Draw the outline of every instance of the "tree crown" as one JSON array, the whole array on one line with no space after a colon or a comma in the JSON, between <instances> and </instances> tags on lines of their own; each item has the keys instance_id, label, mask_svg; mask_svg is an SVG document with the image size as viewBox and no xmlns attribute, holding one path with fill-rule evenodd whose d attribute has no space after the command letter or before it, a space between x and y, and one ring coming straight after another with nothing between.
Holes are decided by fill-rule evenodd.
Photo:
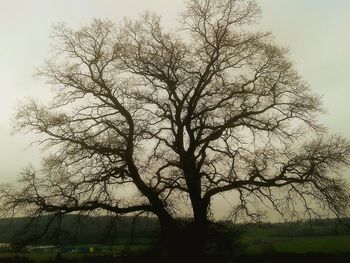
<instances>
[{"instance_id":1,"label":"tree crown","mask_svg":"<svg viewBox=\"0 0 350 263\"><path fill-rule=\"evenodd\" d=\"M251 218L258 218L258 210L251 210L251 202L257 199L281 213L292 215L298 211L297 198L303 202L307 212L314 215L318 213L310 203L316 203L339 215L345 214L348 197L347 186L339 175L342 164L348 164L349 144L345 139L335 136L328 138L325 130L316 119L322 110L320 97L312 92L293 67L286 50L277 46L269 33L249 31L246 26L255 21L260 12L254 1L223 0L193 0L188 2L182 17L181 31L166 31L161 27L160 16L147 12L138 20L127 19L118 27L110 21L96 19L90 25L74 30L62 24L55 26L53 36L55 46L53 55L39 72L53 88L55 96L50 103L44 104L31 100L21 106L18 111L15 126L19 129L43 134L42 144L54 151L44 159L40 170L25 169L21 180L22 188L14 189L3 188L2 197L8 207L28 207L36 213L52 213L63 214L78 211L102 210L120 214L148 211L162 218L180 216L184 207L189 207L194 217L207 217L212 198L233 190L238 196L234 214L242 211Z\"/></svg>"}]
</instances>

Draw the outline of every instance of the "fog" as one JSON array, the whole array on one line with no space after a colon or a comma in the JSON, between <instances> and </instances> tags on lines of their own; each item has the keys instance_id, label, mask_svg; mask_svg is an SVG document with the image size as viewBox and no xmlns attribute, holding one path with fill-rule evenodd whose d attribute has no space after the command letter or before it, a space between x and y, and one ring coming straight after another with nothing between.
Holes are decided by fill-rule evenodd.
<instances>
[{"instance_id":1,"label":"fog","mask_svg":"<svg viewBox=\"0 0 350 263\"><path fill-rule=\"evenodd\" d=\"M36 146L28 147L35 135L11 134L11 125L15 110L20 100L26 97L33 97L46 100L50 97L49 89L43 82L33 76L36 68L42 65L50 49L50 34L52 25L63 21L69 26L77 28L89 22L94 18L107 18L119 23L124 17L137 17L143 10L150 9L162 15L164 25L168 28L174 28L177 24L179 14L184 5L184 0L150 0L144 1L130 0L126 1L100 0L51 1L43 0L22 1L18 0L0 0L0 108L1 112L0 119L0 183L14 181L24 165L30 164L37 165L40 158L40 147ZM262 16L256 27L260 30L271 31L280 45L290 49L290 57L298 71L311 86L316 93L323 95L324 108L328 111L321 119L322 123L329 128L331 133L338 133L346 137L350 134L350 118L349 114L350 80L350 36L348 32L350 23L350 2L345 0L330 1L326 0L278 0L262 0L258 1L263 11ZM222 199L217 206L218 211L226 212L229 202Z\"/></svg>"}]
</instances>

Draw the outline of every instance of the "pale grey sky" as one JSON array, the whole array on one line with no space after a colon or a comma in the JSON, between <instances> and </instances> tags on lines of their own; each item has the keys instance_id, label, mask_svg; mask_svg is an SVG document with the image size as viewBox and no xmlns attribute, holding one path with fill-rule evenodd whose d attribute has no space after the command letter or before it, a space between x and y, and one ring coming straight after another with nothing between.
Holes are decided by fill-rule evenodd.
<instances>
[{"instance_id":1,"label":"pale grey sky","mask_svg":"<svg viewBox=\"0 0 350 263\"><path fill-rule=\"evenodd\" d=\"M124 16L136 16L146 9L151 9L162 15L164 23L168 27L175 26L177 17L183 6L184 0L42 0L0 0L0 146L0 183L14 180L22 167L30 163L37 163L38 157L38 151L32 148L25 150L32 137L23 135L10 136L11 117L13 117L17 103L25 97L31 96L46 98L48 91L43 82L33 77L36 67L40 67L48 53L50 42L49 36L51 27L54 23L65 21L69 26L76 27L88 23L94 18L108 18L116 22L120 21ZM290 56L299 72L312 87L314 91L323 95L324 106L328 109L328 113L321 119L324 124L329 127L331 132L338 133L346 137L350 137L350 117L349 113L350 77L350 1L346 0L260 0L259 3L263 10L263 14L258 28L265 31L271 31L279 44L290 49Z\"/></svg>"}]
</instances>

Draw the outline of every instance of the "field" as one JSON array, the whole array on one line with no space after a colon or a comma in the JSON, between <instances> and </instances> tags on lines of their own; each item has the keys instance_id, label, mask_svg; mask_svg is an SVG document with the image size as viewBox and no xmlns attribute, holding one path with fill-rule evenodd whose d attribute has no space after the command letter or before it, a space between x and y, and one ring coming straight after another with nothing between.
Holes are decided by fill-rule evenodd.
<instances>
[{"instance_id":1,"label":"field","mask_svg":"<svg viewBox=\"0 0 350 263\"><path fill-rule=\"evenodd\" d=\"M327 224L315 225L311 226L306 224L275 224L277 225L260 226L262 227L252 226L247 228L243 233L241 237L241 242L244 248L244 253L250 255L280 253L292 253L296 254L317 253L335 254L336 253L350 253L350 235L346 229L337 233L335 230L334 225Z\"/></svg>"},{"instance_id":2,"label":"field","mask_svg":"<svg viewBox=\"0 0 350 263\"><path fill-rule=\"evenodd\" d=\"M72 253L67 251L68 252L61 252L62 257L66 259L80 259L87 256L106 256L104 255L119 257L123 256L125 254L136 254L146 250L150 247L150 245L144 244L135 244L128 248L124 245L105 246L101 245L89 245L75 246L71 248L76 251L82 251L86 250L86 252L76 252ZM24 253L16 252L0 252L0 261L6 259L18 257L19 258L25 258L31 260L35 262L45 262L53 260L57 258L57 252L47 252L49 253L37 252ZM84 248L89 248L94 247L96 252L90 253Z\"/></svg>"},{"instance_id":3,"label":"field","mask_svg":"<svg viewBox=\"0 0 350 263\"><path fill-rule=\"evenodd\" d=\"M296 253L300 254L309 253L345 253L350 252L350 235L346 235L342 236L336 236L304 237L297 237L275 238L253 239L247 239L244 241L245 247L245 253L250 254L282 253Z\"/></svg>"},{"instance_id":4,"label":"field","mask_svg":"<svg viewBox=\"0 0 350 263\"><path fill-rule=\"evenodd\" d=\"M320 224L310 225L303 223L285 223L283 224L249 225L235 226L233 233L240 233L238 255L245 257L262 257L268 255L307 255L311 254L320 255L350 255L350 235L349 230L343 229L339 230L332 224ZM106 245L98 244L74 245L69 246L67 245L60 246L60 253L64 259L80 259L87 256L98 256L123 257L123 255L136 255L152 247L155 241L154 237L152 238L137 238L137 232L136 237L131 245L128 239L119 239L117 244ZM26 253L18 253L2 248L0 251L0 262L7 262L4 258L24 257L36 262L43 262L56 259L57 251L46 251ZM93 247L93 251L89 250Z\"/></svg>"},{"instance_id":5,"label":"field","mask_svg":"<svg viewBox=\"0 0 350 263\"><path fill-rule=\"evenodd\" d=\"M327 254L350 253L350 235L332 236L295 237L271 237L261 236L253 237L251 235L242 237L243 249L241 253L247 255L258 255L280 253L296 254L317 253ZM97 256L106 255L122 255L125 253L137 253L141 251L144 251L149 248L151 244L133 244L127 251L125 245L103 246L99 245L79 246L74 247L76 251L82 248L91 247L95 248L96 252L92 253L62 253L62 256L69 259L80 258L89 254ZM56 252L46 253L25 253L3 252L0 254L0 258L9 258L17 256L21 257L25 257L38 262L43 262L56 258Z\"/></svg>"}]
</instances>

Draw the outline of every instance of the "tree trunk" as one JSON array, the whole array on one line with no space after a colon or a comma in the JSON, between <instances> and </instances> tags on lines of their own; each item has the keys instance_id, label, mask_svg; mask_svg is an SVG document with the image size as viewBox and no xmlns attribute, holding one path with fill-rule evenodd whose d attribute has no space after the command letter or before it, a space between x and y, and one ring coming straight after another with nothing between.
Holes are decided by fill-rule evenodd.
<instances>
[{"instance_id":1,"label":"tree trunk","mask_svg":"<svg viewBox=\"0 0 350 263\"><path fill-rule=\"evenodd\" d=\"M206 243L207 235L208 231L207 224L196 224L193 222L184 222L178 221L172 225L161 225L162 243L163 248L167 251L168 258L167 262L192 262L202 261L204 253L204 248Z\"/></svg>"},{"instance_id":2,"label":"tree trunk","mask_svg":"<svg viewBox=\"0 0 350 263\"><path fill-rule=\"evenodd\" d=\"M157 213L160 222L163 245L168 252L171 259L175 261L182 262L187 259L192 258L196 260L190 262L195 262L200 259L206 243L208 234L208 224L207 211L209 203L201 197L201 178L196 167L195 158L183 155L181 159L182 167L185 177L189 195L193 211L193 220L189 222L167 218L167 217Z\"/></svg>"},{"instance_id":3,"label":"tree trunk","mask_svg":"<svg viewBox=\"0 0 350 263\"><path fill-rule=\"evenodd\" d=\"M204 251L208 236L208 229L209 223L207 217L207 206L202 202L197 204L193 221L189 222L178 220L173 220L169 221L165 219L160 220L162 239L162 244L166 250L169 258L175 262L197 262L198 260L203 261Z\"/></svg>"},{"instance_id":4,"label":"tree trunk","mask_svg":"<svg viewBox=\"0 0 350 263\"><path fill-rule=\"evenodd\" d=\"M207 211L208 205L203 202L203 199L199 199L198 202L194 203L193 206L194 219L193 220L189 227L190 227L189 231L191 236L194 252L194 253L201 254L205 248L206 242L207 244L208 232L208 227L209 223L207 215Z\"/></svg>"}]
</instances>

